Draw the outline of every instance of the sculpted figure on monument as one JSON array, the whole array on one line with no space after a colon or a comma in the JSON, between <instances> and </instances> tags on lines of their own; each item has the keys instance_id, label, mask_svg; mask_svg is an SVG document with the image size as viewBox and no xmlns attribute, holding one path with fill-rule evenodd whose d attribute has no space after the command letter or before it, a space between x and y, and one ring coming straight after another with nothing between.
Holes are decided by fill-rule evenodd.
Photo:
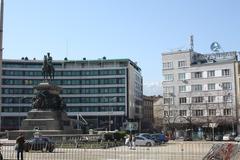
<instances>
[{"instance_id":1,"label":"sculpted figure on monument","mask_svg":"<svg viewBox=\"0 0 240 160\"><path fill-rule=\"evenodd\" d=\"M35 97L33 99L32 107L39 110L45 110L49 109L54 110L63 110L66 106L66 105L63 100L59 95L52 94L45 90L46 91L39 91Z\"/></svg>"},{"instance_id":2,"label":"sculpted figure on monument","mask_svg":"<svg viewBox=\"0 0 240 160\"><path fill-rule=\"evenodd\" d=\"M47 53L47 55L44 55L44 59L42 68L42 72L44 80L52 81L54 78L54 74L55 70L53 65L52 62L52 56L51 58L50 53ZM49 76L49 80L48 78Z\"/></svg>"},{"instance_id":3,"label":"sculpted figure on monument","mask_svg":"<svg viewBox=\"0 0 240 160\"><path fill-rule=\"evenodd\" d=\"M39 110L39 109L43 109L45 105L45 102L44 97L39 94L37 96L33 98L33 100L32 107Z\"/></svg>"},{"instance_id":4,"label":"sculpted figure on monument","mask_svg":"<svg viewBox=\"0 0 240 160\"><path fill-rule=\"evenodd\" d=\"M64 98L60 98L60 105L59 105L61 110L64 110L66 108L66 104L63 99Z\"/></svg>"}]
</instances>

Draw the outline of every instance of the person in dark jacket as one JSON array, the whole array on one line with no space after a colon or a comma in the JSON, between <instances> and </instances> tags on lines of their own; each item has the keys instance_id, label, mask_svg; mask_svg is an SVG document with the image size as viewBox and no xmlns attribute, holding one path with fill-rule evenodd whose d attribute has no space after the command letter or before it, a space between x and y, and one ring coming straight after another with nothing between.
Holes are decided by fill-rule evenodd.
<instances>
[{"instance_id":1,"label":"person in dark jacket","mask_svg":"<svg viewBox=\"0 0 240 160\"><path fill-rule=\"evenodd\" d=\"M19 154L21 154L21 160L23 160L23 153L24 147L25 139L22 133L21 132L17 138L16 137L16 141L17 149L16 147L17 153L17 160L19 160Z\"/></svg>"}]
</instances>

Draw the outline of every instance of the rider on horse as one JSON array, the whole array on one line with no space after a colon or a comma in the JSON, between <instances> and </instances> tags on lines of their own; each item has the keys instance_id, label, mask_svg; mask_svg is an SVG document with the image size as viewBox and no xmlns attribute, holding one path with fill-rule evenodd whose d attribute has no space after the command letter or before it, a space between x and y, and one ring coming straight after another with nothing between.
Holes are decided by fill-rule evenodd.
<instances>
[{"instance_id":1,"label":"rider on horse","mask_svg":"<svg viewBox=\"0 0 240 160\"><path fill-rule=\"evenodd\" d=\"M54 72L55 72L52 62L52 57L51 57L49 52L48 51L47 55L48 56L44 55L44 60L43 64L42 71L44 78L44 80L49 78L47 77L49 76L50 81L54 79Z\"/></svg>"}]
</instances>

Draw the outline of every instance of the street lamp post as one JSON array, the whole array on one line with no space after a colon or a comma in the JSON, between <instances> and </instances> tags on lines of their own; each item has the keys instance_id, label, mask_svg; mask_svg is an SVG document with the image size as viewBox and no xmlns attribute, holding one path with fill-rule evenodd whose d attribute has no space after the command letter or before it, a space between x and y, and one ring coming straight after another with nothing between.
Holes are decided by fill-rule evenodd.
<instances>
[{"instance_id":1,"label":"street lamp post","mask_svg":"<svg viewBox=\"0 0 240 160\"><path fill-rule=\"evenodd\" d=\"M109 131L111 131L111 116L109 111L109 124L108 122L109 126L107 127L109 127Z\"/></svg>"},{"instance_id":2,"label":"street lamp post","mask_svg":"<svg viewBox=\"0 0 240 160\"><path fill-rule=\"evenodd\" d=\"M111 113L113 114L113 105L112 107L110 103L112 102L116 102L117 98L116 100L116 97L112 97L114 98L110 98L109 101L109 105L108 112L109 110L108 116L109 114L109 121L108 125L109 123L108 129L109 127L109 131L111 131L111 126L112 122L111 117ZM110 114L110 110L111 112ZM111 107L111 110L110 109ZM115 128L115 127L114 126L114 128Z\"/></svg>"},{"instance_id":3,"label":"street lamp post","mask_svg":"<svg viewBox=\"0 0 240 160\"><path fill-rule=\"evenodd\" d=\"M20 114L21 102L22 98L19 98L18 112L18 128L20 131Z\"/></svg>"},{"instance_id":4,"label":"street lamp post","mask_svg":"<svg viewBox=\"0 0 240 160\"><path fill-rule=\"evenodd\" d=\"M21 123L20 112L21 106L21 102L28 97L20 97L19 99L18 112L18 127L19 131L20 129L21 124L20 126Z\"/></svg>"},{"instance_id":5,"label":"street lamp post","mask_svg":"<svg viewBox=\"0 0 240 160\"><path fill-rule=\"evenodd\" d=\"M117 101L116 97L110 98L106 98L105 96L104 101L107 101L108 103L108 131L111 131L111 126L112 122L111 118L111 114L113 114L113 106L111 106L111 102L116 102Z\"/></svg>"}]
</instances>

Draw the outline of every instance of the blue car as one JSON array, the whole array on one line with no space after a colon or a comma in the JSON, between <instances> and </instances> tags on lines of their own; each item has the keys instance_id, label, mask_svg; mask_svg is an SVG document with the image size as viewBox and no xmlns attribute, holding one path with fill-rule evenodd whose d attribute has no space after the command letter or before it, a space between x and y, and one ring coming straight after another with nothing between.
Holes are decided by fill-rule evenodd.
<instances>
[{"instance_id":1,"label":"blue car","mask_svg":"<svg viewBox=\"0 0 240 160\"><path fill-rule=\"evenodd\" d=\"M151 135L155 142L161 143L165 143L168 142L168 139L164 134L160 133L156 133L158 134L153 134Z\"/></svg>"}]
</instances>

